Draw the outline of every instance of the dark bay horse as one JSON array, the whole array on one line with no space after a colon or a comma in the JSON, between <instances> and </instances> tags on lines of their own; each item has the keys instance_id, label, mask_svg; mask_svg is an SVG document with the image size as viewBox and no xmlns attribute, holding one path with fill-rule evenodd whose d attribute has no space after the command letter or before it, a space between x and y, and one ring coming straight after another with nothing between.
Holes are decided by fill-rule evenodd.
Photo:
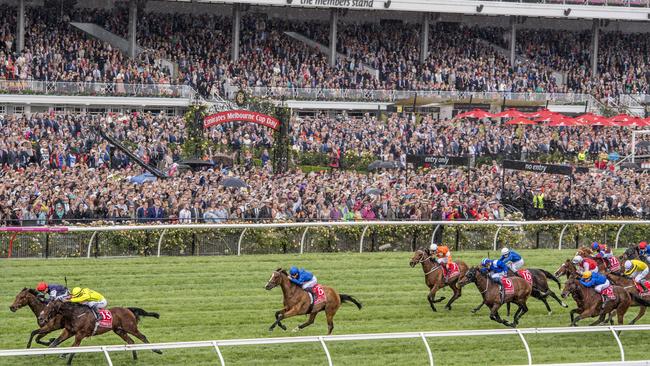
<instances>
[{"instance_id":1,"label":"dark bay horse","mask_svg":"<svg viewBox=\"0 0 650 366\"><path fill-rule=\"evenodd\" d=\"M637 289L633 280L627 277L613 273L609 273L607 276L611 283L615 285L623 287L630 295L632 299L632 303L631 306L639 306L640 310L638 314L630 323L631 325L634 324L645 314L647 306L650 306L650 298L647 300L641 297Z\"/></svg>"},{"instance_id":2,"label":"dark bay horse","mask_svg":"<svg viewBox=\"0 0 650 366\"><path fill-rule=\"evenodd\" d=\"M23 288L17 295L14 301L10 307L11 312L15 312L19 309L25 306L29 306L36 318L39 328L31 332L26 348L30 348L35 335L36 337L35 342L48 347L55 338L51 338L47 343L40 340L49 333L63 328L62 319L60 315L53 318L43 325L38 321L39 313L45 308L46 304L39 299L37 291L33 289Z\"/></svg>"},{"instance_id":3,"label":"dark bay horse","mask_svg":"<svg viewBox=\"0 0 650 366\"><path fill-rule=\"evenodd\" d=\"M60 336L51 343L48 347L55 347L74 335L75 340L71 347L78 347L83 339L91 336L104 334L112 330L128 344L134 344L133 339L128 335L130 334L136 337L145 343L150 343L145 335L139 331L137 325L141 316L159 318L159 314L145 311L139 308L133 308L115 307L108 309L112 314L112 328L96 327L96 318L92 311L86 306L68 302L54 301L49 303L39 315L39 322L46 322L60 315L62 318L64 329ZM69 354L67 364L71 365L74 354ZM137 361L137 352L133 351L133 358ZM161 350L152 350L157 353L162 354Z\"/></svg>"},{"instance_id":4,"label":"dark bay horse","mask_svg":"<svg viewBox=\"0 0 650 366\"><path fill-rule=\"evenodd\" d=\"M436 312L437 310L434 304L443 301L445 297L435 299L436 292L448 285L452 290L453 295L445 306L445 309L451 310L451 304L462 295L462 289L457 284L458 280L467 272L468 267L463 261L454 261L458 264L460 273L457 275L446 280L445 279L442 266L437 263L430 260L431 254L429 249L417 249L414 253L409 263L413 269L418 263L422 264L426 284L430 290L427 298L433 311Z\"/></svg>"},{"instance_id":5,"label":"dark bay horse","mask_svg":"<svg viewBox=\"0 0 650 366\"><path fill-rule=\"evenodd\" d=\"M620 256L618 257L620 262L623 263L627 260L637 259L647 263L650 263L648 260L648 257L644 256L639 256L639 254L636 246L632 246L632 247L627 248L624 253Z\"/></svg>"},{"instance_id":6,"label":"dark bay horse","mask_svg":"<svg viewBox=\"0 0 650 366\"><path fill-rule=\"evenodd\" d=\"M265 287L266 290L270 290L278 286L282 288L284 308L275 313L275 322L270 326L269 331L273 331L276 325L286 331L286 327L280 322L284 319L298 315L309 315L309 319L292 330L296 332L312 324L319 312L325 311L328 327L328 336L332 333L334 327L333 322L333 318L341 305L341 303L350 302L354 304L361 310L362 304L350 295L342 294L337 293L334 289L328 286L320 285L325 292L326 301L311 307L311 299L307 292L297 285L290 281L288 273L279 267L271 276Z\"/></svg>"},{"instance_id":7,"label":"dark bay horse","mask_svg":"<svg viewBox=\"0 0 650 366\"><path fill-rule=\"evenodd\" d=\"M581 285L577 278L570 276L566 283L561 296L565 298L570 294L574 299L578 307L570 311L571 321L571 326L577 326L577 322L581 319L598 316L598 319L589 325L604 324L606 315L608 315L611 322L612 314L615 310L618 320L618 324L623 324L624 316L626 312L631 304L631 297L621 286L612 286L616 299L607 301L603 304L602 296L592 289ZM575 313L579 313L578 315L574 317Z\"/></svg>"},{"instance_id":8,"label":"dark bay horse","mask_svg":"<svg viewBox=\"0 0 650 366\"><path fill-rule=\"evenodd\" d=\"M475 283L476 286L483 298L483 302L490 308L490 319L507 326L516 327L520 319L528 310L526 302L532 291L532 287L525 279L518 277L509 278L514 287L514 293L505 295L503 303L501 301L501 291L500 286L491 282L493 281L480 271L478 267L471 267L461 278L457 284L462 287L471 282ZM502 305L508 303L515 303L518 307L512 323L499 317L498 310Z\"/></svg>"}]
</instances>

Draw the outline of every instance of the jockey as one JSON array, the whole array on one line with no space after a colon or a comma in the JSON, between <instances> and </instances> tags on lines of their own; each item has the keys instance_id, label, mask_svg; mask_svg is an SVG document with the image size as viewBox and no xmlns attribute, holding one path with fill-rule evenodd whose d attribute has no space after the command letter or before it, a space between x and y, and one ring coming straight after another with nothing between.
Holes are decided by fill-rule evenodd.
<instances>
[{"instance_id":1,"label":"jockey","mask_svg":"<svg viewBox=\"0 0 650 366\"><path fill-rule=\"evenodd\" d=\"M317 283L317 279L314 275L303 268L298 269L297 267L293 266L290 269L290 281L294 283L299 286L306 291L312 294L315 300L317 295L313 293L313 288Z\"/></svg>"},{"instance_id":2,"label":"jockey","mask_svg":"<svg viewBox=\"0 0 650 366\"><path fill-rule=\"evenodd\" d=\"M83 304L91 309L95 315L96 319L99 319L99 314L98 310L103 309L107 306L107 302L103 295L93 290L86 288L74 287L71 292L71 296L69 299L70 302Z\"/></svg>"},{"instance_id":3,"label":"jockey","mask_svg":"<svg viewBox=\"0 0 650 366\"><path fill-rule=\"evenodd\" d=\"M441 265L445 276L447 276L448 266L452 261L451 253L448 247L443 245L439 246L436 244L431 244L430 249L432 260Z\"/></svg>"},{"instance_id":4,"label":"jockey","mask_svg":"<svg viewBox=\"0 0 650 366\"><path fill-rule=\"evenodd\" d=\"M522 257L516 252L504 246L501 251L501 256L499 260L506 264L508 268L509 268L515 273L524 266L524 261Z\"/></svg>"},{"instance_id":5,"label":"jockey","mask_svg":"<svg viewBox=\"0 0 650 366\"><path fill-rule=\"evenodd\" d=\"M638 284L642 288L644 292L648 291L644 284L646 275L647 276L649 272L648 265L642 261L635 259L631 260L627 260L624 265L625 270L624 274L633 278L634 282Z\"/></svg>"},{"instance_id":6,"label":"jockey","mask_svg":"<svg viewBox=\"0 0 650 366\"><path fill-rule=\"evenodd\" d=\"M499 285L500 289L501 302L503 302L505 295L503 287L501 280L503 277L507 277L508 272L508 268L505 263L500 260L491 260L488 258L484 258L481 262L482 267L480 271L483 273L488 273L491 280Z\"/></svg>"},{"instance_id":7,"label":"jockey","mask_svg":"<svg viewBox=\"0 0 650 366\"><path fill-rule=\"evenodd\" d=\"M48 284L45 282L41 282L37 285L36 289L43 297L46 303L51 301L58 300L67 300L70 295L68 290L65 286L57 284L52 283Z\"/></svg>"},{"instance_id":8,"label":"jockey","mask_svg":"<svg viewBox=\"0 0 650 366\"><path fill-rule=\"evenodd\" d=\"M613 254L606 244L599 244L598 242L594 242L591 247L593 251L597 254L593 255L598 258L603 258L608 259L614 256L613 255Z\"/></svg>"},{"instance_id":9,"label":"jockey","mask_svg":"<svg viewBox=\"0 0 650 366\"><path fill-rule=\"evenodd\" d=\"M577 255L573 258L572 263L576 265L577 265L577 270L580 275L586 271L589 271L593 273L597 273L598 271L598 266L596 262L592 259L590 258L582 258L581 256Z\"/></svg>"},{"instance_id":10,"label":"jockey","mask_svg":"<svg viewBox=\"0 0 650 366\"><path fill-rule=\"evenodd\" d=\"M601 293L604 290L610 286L610 283L606 276L602 275L598 273L593 273L587 270L582 275L582 279L580 279L580 283L584 286L589 288L593 287L597 293Z\"/></svg>"},{"instance_id":11,"label":"jockey","mask_svg":"<svg viewBox=\"0 0 650 366\"><path fill-rule=\"evenodd\" d=\"M647 242L643 241L641 242L640 242L637 248L637 250L639 257L642 257L642 259L646 260L646 259L650 253L647 248Z\"/></svg>"}]
</instances>

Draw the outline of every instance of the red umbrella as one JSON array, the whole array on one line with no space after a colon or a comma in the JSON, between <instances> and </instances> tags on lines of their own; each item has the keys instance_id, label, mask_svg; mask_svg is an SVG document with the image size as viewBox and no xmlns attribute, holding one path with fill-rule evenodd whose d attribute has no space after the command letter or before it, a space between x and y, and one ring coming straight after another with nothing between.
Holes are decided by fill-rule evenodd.
<instances>
[{"instance_id":1,"label":"red umbrella","mask_svg":"<svg viewBox=\"0 0 650 366\"><path fill-rule=\"evenodd\" d=\"M524 118L520 117L518 118L514 118L506 122L505 124L510 125L534 125L538 124L534 121Z\"/></svg>"},{"instance_id":2,"label":"red umbrella","mask_svg":"<svg viewBox=\"0 0 650 366\"><path fill-rule=\"evenodd\" d=\"M592 120L592 121L588 123L588 125L595 126L615 126L616 124L614 123L609 119L605 117L595 115Z\"/></svg>"},{"instance_id":3,"label":"red umbrella","mask_svg":"<svg viewBox=\"0 0 650 366\"><path fill-rule=\"evenodd\" d=\"M586 113L575 118L576 122L583 124L591 124L597 116L592 113Z\"/></svg>"},{"instance_id":4,"label":"red umbrella","mask_svg":"<svg viewBox=\"0 0 650 366\"><path fill-rule=\"evenodd\" d=\"M635 119L637 117L630 116L626 114L619 114L608 119L612 122L619 124L626 123Z\"/></svg>"},{"instance_id":5,"label":"red umbrella","mask_svg":"<svg viewBox=\"0 0 650 366\"><path fill-rule=\"evenodd\" d=\"M509 109L499 113L493 114L493 117L506 118L516 118L527 117L528 115L515 109Z\"/></svg>"},{"instance_id":6,"label":"red umbrella","mask_svg":"<svg viewBox=\"0 0 650 366\"><path fill-rule=\"evenodd\" d=\"M534 119L546 116L549 114L553 114L555 113L547 109L541 109L535 112L527 114L529 118Z\"/></svg>"},{"instance_id":7,"label":"red umbrella","mask_svg":"<svg viewBox=\"0 0 650 366\"><path fill-rule=\"evenodd\" d=\"M565 117L567 117L563 115L555 112L548 112L536 118L533 118L538 122L549 122L560 119Z\"/></svg>"},{"instance_id":8,"label":"red umbrella","mask_svg":"<svg viewBox=\"0 0 650 366\"><path fill-rule=\"evenodd\" d=\"M477 109L471 111L458 114L455 118L474 118L481 119L489 117L492 117L492 114L483 110Z\"/></svg>"},{"instance_id":9,"label":"red umbrella","mask_svg":"<svg viewBox=\"0 0 650 366\"><path fill-rule=\"evenodd\" d=\"M563 118L558 118L554 120L553 120L547 125L550 126L574 126L579 125L576 120L570 117L564 116L561 117Z\"/></svg>"},{"instance_id":10,"label":"red umbrella","mask_svg":"<svg viewBox=\"0 0 650 366\"><path fill-rule=\"evenodd\" d=\"M619 126L632 127L636 127L645 126L646 124L645 120L637 117L633 117L627 121L619 123L618 124Z\"/></svg>"}]
</instances>

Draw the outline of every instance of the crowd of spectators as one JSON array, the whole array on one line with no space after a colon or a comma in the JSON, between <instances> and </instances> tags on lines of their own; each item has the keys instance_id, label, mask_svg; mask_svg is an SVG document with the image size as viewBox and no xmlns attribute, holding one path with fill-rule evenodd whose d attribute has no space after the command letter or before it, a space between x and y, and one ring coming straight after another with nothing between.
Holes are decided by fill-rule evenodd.
<instances>
[{"instance_id":1,"label":"crowd of spectators","mask_svg":"<svg viewBox=\"0 0 650 366\"><path fill-rule=\"evenodd\" d=\"M629 170L592 168L589 172L576 174L573 181L567 177L508 171L504 173L496 162L478 165L468 174L467 168L431 168L414 172L396 169L367 172L339 169L305 173L297 169L281 174L273 174L268 163L268 145L262 156L262 165L223 163L209 170L188 171L172 169L180 158L179 144L184 143L185 127L180 116L151 115L146 113L126 116L110 115L95 116L77 115L0 116L0 220L6 224L24 222L36 224L102 220L119 221L199 221L218 222L229 220L357 220L394 219L479 220L502 219L518 210L527 218L547 217L584 218L611 216L649 217L650 212L650 186L646 175ZM477 156L484 152L504 156L503 147L520 144L524 148L537 148L543 144L564 154L583 148L603 152L626 151L630 146L623 128L555 128L499 125L495 122L437 121L426 115L418 125L393 115L388 121L360 120L295 119L290 133L295 145L321 150L330 143L353 152L368 152L386 160L403 159L405 153L444 155L462 155L474 150ZM219 140L214 143L244 151L248 157L261 138L270 138L247 125L222 125L206 133ZM167 172L175 172L169 178L136 184L130 179L144 172L129 157L100 138L97 129L102 126L145 162ZM241 178L249 187L240 189L222 187L220 183L225 177ZM534 207L532 197L541 193L545 195L543 207Z\"/></svg>"},{"instance_id":2,"label":"crowd of spectators","mask_svg":"<svg viewBox=\"0 0 650 366\"><path fill-rule=\"evenodd\" d=\"M611 98L623 93L648 93L650 74L647 67L650 41L646 34L625 34L618 32L602 32L600 38L599 77L590 77L590 32L572 32L561 30L518 30L517 53L523 57L512 67L506 56L492 47L490 42L507 49L506 28L469 26L458 23L437 22L431 26L428 53L424 63L419 62L419 25L397 21L361 24L339 22L337 46L341 56L332 67L322 52L290 37L284 32L295 31L326 45L330 42L327 22L271 19L259 14L246 14L242 19L239 61L231 62L231 20L229 16L203 14L199 15L139 12L137 41L146 51L134 60L105 42L92 38L70 25L70 21L94 22L121 36L126 36L128 17L124 9L64 9L56 13L40 7L27 7L25 49L21 54L15 54L15 8L0 4L0 14L6 21L0 28L0 79L105 82L115 83L117 93L123 92L124 85L161 83L189 84L205 95L223 93L226 85L252 87L379 89L529 92L565 92L590 93L602 98ZM159 60L167 60L178 66L176 73L160 65ZM557 71L563 75L562 80L556 80Z\"/></svg>"}]
</instances>

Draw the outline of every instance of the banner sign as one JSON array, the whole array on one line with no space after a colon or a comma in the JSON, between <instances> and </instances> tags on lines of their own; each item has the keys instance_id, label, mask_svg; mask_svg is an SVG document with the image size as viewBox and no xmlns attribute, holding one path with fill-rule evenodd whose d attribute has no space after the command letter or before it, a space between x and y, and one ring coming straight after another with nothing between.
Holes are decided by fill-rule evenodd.
<instances>
[{"instance_id":1,"label":"banner sign","mask_svg":"<svg viewBox=\"0 0 650 366\"><path fill-rule=\"evenodd\" d=\"M294 5L306 6L329 7L341 8L354 9L373 9L375 0L294 0Z\"/></svg>"},{"instance_id":2,"label":"banner sign","mask_svg":"<svg viewBox=\"0 0 650 366\"><path fill-rule=\"evenodd\" d=\"M443 166L465 166L469 165L469 157L456 157L442 156L420 155L407 155L406 159L407 163L411 163L417 166L422 166L426 165L438 167Z\"/></svg>"},{"instance_id":3,"label":"banner sign","mask_svg":"<svg viewBox=\"0 0 650 366\"><path fill-rule=\"evenodd\" d=\"M529 171L533 172L550 174L567 175L573 175L574 167L567 165L557 165L531 162L510 160L503 160L503 168L507 169Z\"/></svg>"},{"instance_id":4,"label":"banner sign","mask_svg":"<svg viewBox=\"0 0 650 366\"><path fill-rule=\"evenodd\" d=\"M226 111L213 114L204 118L204 128L231 122L249 122L257 124L276 130L278 130L280 123L278 119L261 113L244 110L232 110L230 111Z\"/></svg>"}]
</instances>

